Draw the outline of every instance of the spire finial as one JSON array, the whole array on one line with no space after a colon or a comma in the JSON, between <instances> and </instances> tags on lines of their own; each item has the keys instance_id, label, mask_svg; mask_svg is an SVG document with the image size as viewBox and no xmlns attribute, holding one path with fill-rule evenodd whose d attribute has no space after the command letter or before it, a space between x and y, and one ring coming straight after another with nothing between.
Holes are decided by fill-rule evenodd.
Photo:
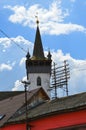
<instances>
[{"instance_id":1,"label":"spire finial","mask_svg":"<svg viewBox=\"0 0 86 130\"><path fill-rule=\"evenodd\" d=\"M51 56L52 56L50 52L50 48L48 48L48 56L47 54L48 60L51 60Z\"/></svg>"},{"instance_id":2,"label":"spire finial","mask_svg":"<svg viewBox=\"0 0 86 130\"><path fill-rule=\"evenodd\" d=\"M27 59L31 59L30 58L29 48L26 56Z\"/></svg>"},{"instance_id":3,"label":"spire finial","mask_svg":"<svg viewBox=\"0 0 86 130\"><path fill-rule=\"evenodd\" d=\"M35 18L36 16L36 20L37 26L39 25L38 14L38 13L37 11Z\"/></svg>"}]
</instances>

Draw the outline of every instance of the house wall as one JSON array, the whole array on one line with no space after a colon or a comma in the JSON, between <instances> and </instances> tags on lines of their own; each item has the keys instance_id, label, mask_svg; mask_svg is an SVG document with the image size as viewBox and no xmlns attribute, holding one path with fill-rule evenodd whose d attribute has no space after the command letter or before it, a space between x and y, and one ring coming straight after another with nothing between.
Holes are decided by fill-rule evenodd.
<instances>
[{"instance_id":1,"label":"house wall","mask_svg":"<svg viewBox=\"0 0 86 130\"><path fill-rule=\"evenodd\" d=\"M86 110L82 110L80 111L72 112L61 114L56 115L56 114L52 116L43 117L40 119L39 119L29 122L31 126L32 126L30 130L53 130L57 128L57 129L64 128L70 126L75 126L79 125L86 124ZM0 130L26 130L25 127L25 125L23 124L16 124L14 125L9 125L3 128L0 128Z\"/></svg>"},{"instance_id":2,"label":"house wall","mask_svg":"<svg viewBox=\"0 0 86 130\"><path fill-rule=\"evenodd\" d=\"M60 128L64 127L77 125L82 124L86 124L86 110L82 110L82 111L73 112L62 114L51 116L49 117L48 115L48 117L33 121L32 123L31 121L31 125L33 125L32 129L30 130L52 130L56 128Z\"/></svg>"},{"instance_id":3,"label":"house wall","mask_svg":"<svg viewBox=\"0 0 86 130\"><path fill-rule=\"evenodd\" d=\"M26 125L24 124L14 124L10 125L7 125L1 128L0 129L1 130L26 130Z\"/></svg>"}]
</instances>

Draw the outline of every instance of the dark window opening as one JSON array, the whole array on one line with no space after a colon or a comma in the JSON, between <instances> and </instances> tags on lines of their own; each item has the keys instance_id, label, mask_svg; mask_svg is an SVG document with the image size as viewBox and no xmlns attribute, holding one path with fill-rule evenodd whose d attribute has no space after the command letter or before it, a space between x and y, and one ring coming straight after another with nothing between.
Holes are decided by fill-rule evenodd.
<instances>
[{"instance_id":1,"label":"dark window opening","mask_svg":"<svg viewBox=\"0 0 86 130\"><path fill-rule=\"evenodd\" d=\"M41 78L39 76L37 79L37 86L41 86Z\"/></svg>"}]
</instances>

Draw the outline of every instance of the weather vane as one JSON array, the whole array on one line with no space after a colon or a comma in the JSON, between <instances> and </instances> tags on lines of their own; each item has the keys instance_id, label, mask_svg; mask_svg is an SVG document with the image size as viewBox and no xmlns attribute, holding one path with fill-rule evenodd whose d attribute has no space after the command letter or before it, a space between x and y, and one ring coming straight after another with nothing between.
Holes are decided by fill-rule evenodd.
<instances>
[{"instance_id":1,"label":"weather vane","mask_svg":"<svg viewBox=\"0 0 86 130\"><path fill-rule=\"evenodd\" d=\"M36 20L37 26L39 25L38 14L38 13L37 11L35 18L36 16Z\"/></svg>"}]
</instances>

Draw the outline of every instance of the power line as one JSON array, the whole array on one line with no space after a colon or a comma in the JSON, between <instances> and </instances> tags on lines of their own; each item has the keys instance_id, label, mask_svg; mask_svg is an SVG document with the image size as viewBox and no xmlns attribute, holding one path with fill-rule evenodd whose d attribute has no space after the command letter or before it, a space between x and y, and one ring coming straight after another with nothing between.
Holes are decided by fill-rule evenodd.
<instances>
[{"instance_id":1,"label":"power line","mask_svg":"<svg viewBox=\"0 0 86 130\"><path fill-rule=\"evenodd\" d=\"M11 41L24 52L26 53L27 51L17 43L7 35L4 31L0 29L0 32L5 36Z\"/></svg>"},{"instance_id":2,"label":"power line","mask_svg":"<svg viewBox=\"0 0 86 130\"><path fill-rule=\"evenodd\" d=\"M27 51L17 43L12 39L1 29L0 28L0 32L5 36L11 41L24 52L27 53ZM86 70L86 69L82 69L79 67L75 68L77 67L73 68L71 68L73 66L69 67L72 69L69 70L78 71L82 71ZM81 63L78 65L82 65L81 66L86 64L86 63Z\"/></svg>"},{"instance_id":3,"label":"power line","mask_svg":"<svg viewBox=\"0 0 86 130\"><path fill-rule=\"evenodd\" d=\"M82 68L83 64L84 66L86 63L79 63L78 65L79 67L73 67L71 64L70 69L71 72L76 71L82 71L86 70L86 68ZM59 65L57 63L54 64ZM62 66L58 67L58 68L62 68L60 67ZM84 60L84 62L85 62L85 61ZM61 65L61 64L60 63L60 65ZM80 67L80 66L81 66L81 67Z\"/></svg>"},{"instance_id":4,"label":"power line","mask_svg":"<svg viewBox=\"0 0 86 130\"><path fill-rule=\"evenodd\" d=\"M72 65L70 66L71 70L78 69L78 68L81 69L83 66L86 65L86 63L78 64L77 66L74 67ZM78 66L78 67L77 67Z\"/></svg>"},{"instance_id":5,"label":"power line","mask_svg":"<svg viewBox=\"0 0 86 130\"><path fill-rule=\"evenodd\" d=\"M72 74L73 72L74 71L86 71L86 68L82 68L80 69L72 69Z\"/></svg>"},{"instance_id":6,"label":"power line","mask_svg":"<svg viewBox=\"0 0 86 130\"><path fill-rule=\"evenodd\" d=\"M74 67L72 65L70 71L82 71L86 70L86 68L82 67L82 65L85 65L86 63L82 64L81 66L79 66L80 64L78 65L79 67Z\"/></svg>"}]
</instances>

